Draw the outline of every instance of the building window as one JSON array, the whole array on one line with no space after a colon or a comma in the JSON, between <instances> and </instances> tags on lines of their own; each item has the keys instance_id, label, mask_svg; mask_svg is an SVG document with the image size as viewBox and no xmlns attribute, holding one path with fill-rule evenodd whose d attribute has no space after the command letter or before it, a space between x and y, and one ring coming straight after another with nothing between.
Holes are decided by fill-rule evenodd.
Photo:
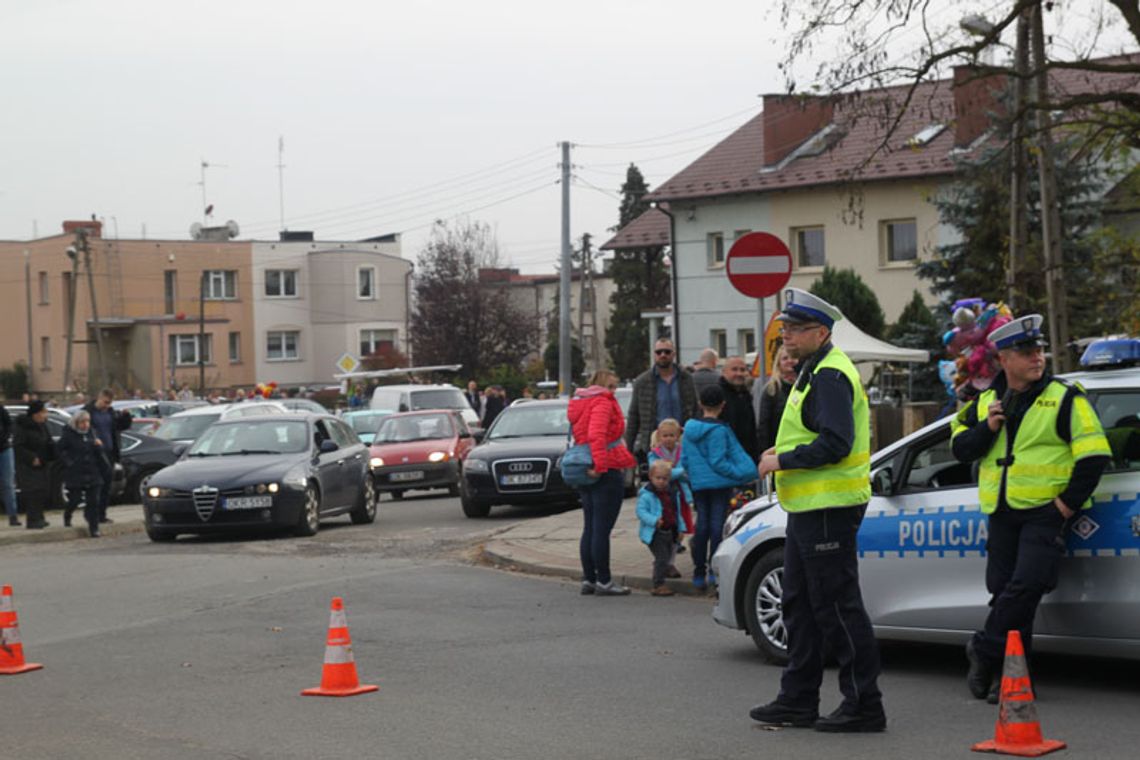
<instances>
[{"instance_id":1,"label":"building window","mask_svg":"<svg viewBox=\"0 0 1140 760\"><path fill-rule=\"evenodd\" d=\"M267 360L276 361L297 360L299 356L299 331L269 331L267 335Z\"/></svg>"},{"instance_id":2,"label":"building window","mask_svg":"<svg viewBox=\"0 0 1140 760\"><path fill-rule=\"evenodd\" d=\"M191 334L187 335L169 335L168 353L173 359L174 364L181 366L197 365L199 361L199 334ZM204 349L201 360L208 365L212 360L212 335L206 334L204 344Z\"/></svg>"},{"instance_id":3,"label":"building window","mask_svg":"<svg viewBox=\"0 0 1140 760\"><path fill-rule=\"evenodd\" d=\"M715 329L709 331L710 345L721 357L727 356L727 334L725 329Z\"/></svg>"},{"instance_id":4,"label":"building window","mask_svg":"<svg viewBox=\"0 0 1140 760\"><path fill-rule=\"evenodd\" d=\"M229 332L228 337L228 343L229 361L231 364L240 363L241 359L240 332Z\"/></svg>"},{"instance_id":5,"label":"building window","mask_svg":"<svg viewBox=\"0 0 1140 760\"><path fill-rule=\"evenodd\" d=\"M915 219L886 221L881 224L881 236L885 263L911 262L917 259L917 232Z\"/></svg>"},{"instance_id":6,"label":"building window","mask_svg":"<svg viewBox=\"0 0 1140 760\"><path fill-rule=\"evenodd\" d=\"M374 354L382 349L390 349L395 347L396 337L396 331L389 329L365 329L360 331L360 356L365 357Z\"/></svg>"},{"instance_id":7,"label":"building window","mask_svg":"<svg viewBox=\"0 0 1140 760\"><path fill-rule=\"evenodd\" d=\"M746 354L755 351L755 331L751 329L740 329L737 333L737 349L742 354Z\"/></svg>"},{"instance_id":8,"label":"building window","mask_svg":"<svg viewBox=\"0 0 1140 760\"><path fill-rule=\"evenodd\" d=\"M725 259L724 238L723 233L715 232L707 235L707 252L708 268L724 267Z\"/></svg>"},{"instance_id":9,"label":"building window","mask_svg":"<svg viewBox=\"0 0 1140 760\"><path fill-rule=\"evenodd\" d=\"M41 357L41 369L46 370L50 370L52 365L51 348L50 337L41 337L40 341Z\"/></svg>"},{"instance_id":10,"label":"building window","mask_svg":"<svg viewBox=\"0 0 1140 760\"><path fill-rule=\"evenodd\" d=\"M824 233L824 227L793 228L791 237L794 242L797 266L801 268L822 268L826 263Z\"/></svg>"},{"instance_id":11,"label":"building window","mask_svg":"<svg viewBox=\"0 0 1140 760\"><path fill-rule=\"evenodd\" d=\"M280 270L274 269L265 271L265 295L268 297L291 298L297 297L297 270Z\"/></svg>"},{"instance_id":12,"label":"building window","mask_svg":"<svg viewBox=\"0 0 1140 760\"><path fill-rule=\"evenodd\" d=\"M45 271L38 272L39 302L41 304L47 304L50 302L49 283L49 274Z\"/></svg>"},{"instance_id":13,"label":"building window","mask_svg":"<svg viewBox=\"0 0 1140 760\"><path fill-rule=\"evenodd\" d=\"M175 313L176 305L177 270L164 270L164 314L170 315Z\"/></svg>"},{"instance_id":14,"label":"building window","mask_svg":"<svg viewBox=\"0 0 1140 760\"><path fill-rule=\"evenodd\" d=\"M738 240L752 232L752 229L739 229L734 231L734 235L733 240L734 243Z\"/></svg>"},{"instance_id":15,"label":"building window","mask_svg":"<svg viewBox=\"0 0 1140 760\"><path fill-rule=\"evenodd\" d=\"M357 271L357 295L358 299L369 300L376 298L375 289L375 268L370 266L368 267L360 267Z\"/></svg>"},{"instance_id":16,"label":"building window","mask_svg":"<svg viewBox=\"0 0 1140 760\"><path fill-rule=\"evenodd\" d=\"M205 299L210 300L236 300L236 270L208 270L205 274Z\"/></svg>"}]
</instances>

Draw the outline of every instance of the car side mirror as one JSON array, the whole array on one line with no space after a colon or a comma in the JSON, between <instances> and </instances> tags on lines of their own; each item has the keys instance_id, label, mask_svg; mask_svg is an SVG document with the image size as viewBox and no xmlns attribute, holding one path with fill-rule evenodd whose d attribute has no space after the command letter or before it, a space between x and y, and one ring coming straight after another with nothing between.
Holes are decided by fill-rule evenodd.
<instances>
[{"instance_id":1,"label":"car side mirror","mask_svg":"<svg viewBox=\"0 0 1140 760\"><path fill-rule=\"evenodd\" d=\"M334 441L329 439L325 439L320 444L319 449L320 453L329 453L337 451L339 448L338 444Z\"/></svg>"},{"instance_id":2,"label":"car side mirror","mask_svg":"<svg viewBox=\"0 0 1140 760\"><path fill-rule=\"evenodd\" d=\"M172 448L172 452L175 457L181 458L188 449L189 445L184 443L175 444Z\"/></svg>"},{"instance_id":3,"label":"car side mirror","mask_svg":"<svg viewBox=\"0 0 1140 760\"><path fill-rule=\"evenodd\" d=\"M876 495L888 497L893 495L893 491L892 472L890 467L885 467L876 471L872 477L872 493Z\"/></svg>"},{"instance_id":4,"label":"car side mirror","mask_svg":"<svg viewBox=\"0 0 1140 760\"><path fill-rule=\"evenodd\" d=\"M486 432L484 429L479 428L471 430L471 435L477 444L482 442L484 440Z\"/></svg>"}]
</instances>

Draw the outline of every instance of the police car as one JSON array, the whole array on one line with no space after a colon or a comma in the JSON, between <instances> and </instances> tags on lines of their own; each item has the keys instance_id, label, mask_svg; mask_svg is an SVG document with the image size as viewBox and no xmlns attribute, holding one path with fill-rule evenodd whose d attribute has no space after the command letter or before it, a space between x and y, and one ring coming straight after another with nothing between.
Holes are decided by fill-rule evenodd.
<instances>
[{"instance_id":1,"label":"police car","mask_svg":"<svg viewBox=\"0 0 1140 760\"><path fill-rule=\"evenodd\" d=\"M951 452L949 418L944 418L877 452L871 460L872 495L858 538L861 586L866 607L879 639L962 644L985 620L989 598L984 582L987 521L978 504L976 464L959 463ZM1063 376L1083 386L1103 425L1114 456L1099 483L1092 508L1078 513L1067 536L1068 556L1062 561L1059 586L1042 600L1034 627L1034 649L1140 660L1140 339L1096 342L1085 351L1081 364L1089 370ZM720 624L747 632L765 657L774 662L786 661L786 634L780 612L786 515L773 496L765 496L742 507L727 519L724 539L710 563L721 584L713 618Z\"/></svg>"}]
</instances>

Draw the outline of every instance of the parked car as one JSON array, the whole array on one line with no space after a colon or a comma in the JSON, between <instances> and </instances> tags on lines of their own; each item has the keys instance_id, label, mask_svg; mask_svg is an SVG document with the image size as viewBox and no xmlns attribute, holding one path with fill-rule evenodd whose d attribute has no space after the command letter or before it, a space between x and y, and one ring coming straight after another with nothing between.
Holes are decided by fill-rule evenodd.
<instances>
[{"instance_id":1,"label":"parked car","mask_svg":"<svg viewBox=\"0 0 1140 760\"><path fill-rule=\"evenodd\" d=\"M213 423L222 420L284 414L287 410L276 401L266 402L246 402L197 407L177 413L163 421L154 432L154 436L176 443L191 444Z\"/></svg>"},{"instance_id":2,"label":"parked car","mask_svg":"<svg viewBox=\"0 0 1140 760\"><path fill-rule=\"evenodd\" d=\"M149 477L160 470L175 463L179 458L179 448L177 444L161 438L136 432L132 430L121 433L121 460L125 477L124 500L133 503L142 499L141 487L143 482Z\"/></svg>"},{"instance_id":3,"label":"parked car","mask_svg":"<svg viewBox=\"0 0 1140 760\"><path fill-rule=\"evenodd\" d=\"M577 503L577 492L562 481L557 462L567 448L569 433L566 399L529 401L528 403L508 406L496 419L482 442L469 453L463 467L463 477L460 483L462 510L467 517L486 517L494 504L545 505L555 503Z\"/></svg>"},{"instance_id":4,"label":"parked car","mask_svg":"<svg viewBox=\"0 0 1140 760\"><path fill-rule=\"evenodd\" d=\"M364 443L371 444L379 427L385 418L395 412L389 409L363 409L365 410L345 411L340 417L354 430Z\"/></svg>"},{"instance_id":5,"label":"parked car","mask_svg":"<svg viewBox=\"0 0 1140 760\"><path fill-rule=\"evenodd\" d=\"M872 495L858 538L862 594L878 638L962 644L986 617L985 557L988 523L978 505L977 468L956 460L951 452L949 417L933 423L874 454L871 463ZM1113 462L1101 479L1092 508L1079 513L1066 537L1068 556L1062 561L1059 586L1043 598L1034 627L1034 650L1140 659L1140 470L1140 367L1067 375L1067 379L1082 384L1103 425L1113 451ZM721 587L713 618L722 625L746 631L766 658L779 662L786 660L786 636L780 610L786 514L771 495L744 506L726 520L724 539L711 563Z\"/></svg>"},{"instance_id":6,"label":"parked car","mask_svg":"<svg viewBox=\"0 0 1140 760\"><path fill-rule=\"evenodd\" d=\"M452 409L461 412L465 421L469 427L480 427L480 420L476 411L471 408L462 392L455 386L443 384L427 385L404 384L398 385L379 386L374 390L370 405L372 409L392 409L400 412L435 409Z\"/></svg>"},{"instance_id":7,"label":"parked car","mask_svg":"<svg viewBox=\"0 0 1140 760\"><path fill-rule=\"evenodd\" d=\"M287 529L302 537L317 534L322 518L347 513L355 524L372 523L377 511L372 478L368 476L368 450L348 426L330 415L290 414L253 415L222 420L205 430L179 461L145 480L143 504L147 534L154 542L172 541L181 533L213 533L243 529Z\"/></svg>"},{"instance_id":8,"label":"parked car","mask_svg":"<svg viewBox=\"0 0 1140 760\"><path fill-rule=\"evenodd\" d=\"M151 435L154 431L162 422L162 418L140 417L132 417L130 430L135 433L147 435Z\"/></svg>"},{"instance_id":9,"label":"parked car","mask_svg":"<svg viewBox=\"0 0 1140 760\"><path fill-rule=\"evenodd\" d=\"M305 412L317 414L327 414L328 410L324 406L317 402L306 398L288 398L275 400L282 405L285 409L295 412Z\"/></svg>"},{"instance_id":10,"label":"parked car","mask_svg":"<svg viewBox=\"0 0 1140 760\"><path fill-rule=\"evenodd\" d=\"M387 416L383 421L370 446L370 466L378 493L388 493L395 499L401 499L406 490L417 489L446 488L452 496L459 496L463 463L474 444L474 439L460 413L454 409L435 411L399 413Z\"/></svg>"}]
</instances>

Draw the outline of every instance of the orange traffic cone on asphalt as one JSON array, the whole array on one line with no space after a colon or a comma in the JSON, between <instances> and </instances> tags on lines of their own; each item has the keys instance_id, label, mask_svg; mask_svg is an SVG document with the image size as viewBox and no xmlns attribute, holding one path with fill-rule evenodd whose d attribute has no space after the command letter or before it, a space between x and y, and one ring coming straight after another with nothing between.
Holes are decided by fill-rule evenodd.
<instances>
[{"instance_id":1,"label":"orange traffic cone on asphalt","mask_svg":"<svg viewBox=\"0 0 1140 760\"><path fill-rule=\"evenodd\" d=\"M305 696L320 696L343 697L378 691L379 687L375 685L361 685L358 679L343 602L340 597L333 597L331 604L331 611L321 683L320 687L302 690L301 694Z\"/></svg>"},{"instance_id":2,"label":"orange traffic cone on asphalt","mask_svg":"<svg viewBox=\"0 0 1140 760\"><path fill-rule=\"evenodd\" d=\"M12 587L5 584L0 595L0 675L15 675L44 668L42 664L25 662L18 626L17 616L12 601Z\"/></svg>"},{"instance_id":3,"label":"orange traffic cone on asphalt","mask_svg":"<svg viewBox=\"0 0 1140 760\"><path fill-rule=\"evenodd\" d=\"M1019 631L1011 630L1008 634L1002 674L999 714L994 738L973 745L972 751L987 752L1032 757L1040 756L1066 747L1065 742L1044 739L1036 712L1032 687L1027 668L1023 646Z\"/></svg>"}]
</instances>

